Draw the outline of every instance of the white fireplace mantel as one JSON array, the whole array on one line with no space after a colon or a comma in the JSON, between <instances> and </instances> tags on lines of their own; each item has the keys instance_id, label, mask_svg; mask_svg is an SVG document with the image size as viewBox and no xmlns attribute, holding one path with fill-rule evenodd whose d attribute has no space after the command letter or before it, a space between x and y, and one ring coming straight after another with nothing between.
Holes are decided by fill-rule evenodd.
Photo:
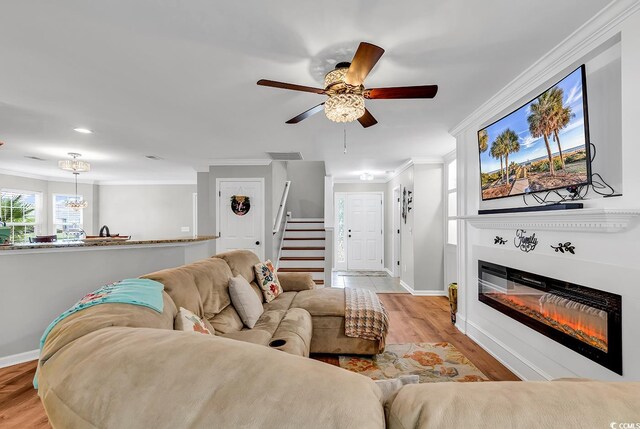
<instances>
[{"instance_id":1,"label":"white fireplace mantel","mask_svg":"<svg viewBox=\"0 0 640 429\"><path fill-rule=\"evenodd\" d=\"M594 232L617 232L627 229L640 215L640 209L622 209L589 208L585 209L510 213L460 216L455 219L467 221L471 225L480 229L523 229L528 228L542 230L569 231Z\"/></svg>"}]
</instances>

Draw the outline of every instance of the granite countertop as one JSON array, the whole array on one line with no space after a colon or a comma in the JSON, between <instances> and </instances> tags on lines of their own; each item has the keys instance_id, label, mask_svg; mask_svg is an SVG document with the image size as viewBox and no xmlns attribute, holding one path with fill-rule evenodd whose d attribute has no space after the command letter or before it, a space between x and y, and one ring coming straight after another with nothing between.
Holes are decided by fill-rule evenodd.
<instances>
[{"instance_id":1,"label":"granite countertop","mask_svg":"<svg viewBox=\"0 0 640 429\"><path fill-rule=\"evenodd\" d=\"M6 245L0 245L0 251L17 250L49 249L66 248L74 248L116 246L121 246L142 245L149 244L153 245L160 244L169 244L190 243L206 241L218 238L214 236L200 236L196 238L157 239L151 240L106 241L92 241L88 242L80 241L60 241L52 243L30 243Z\"/></svg>"}]
</instances>

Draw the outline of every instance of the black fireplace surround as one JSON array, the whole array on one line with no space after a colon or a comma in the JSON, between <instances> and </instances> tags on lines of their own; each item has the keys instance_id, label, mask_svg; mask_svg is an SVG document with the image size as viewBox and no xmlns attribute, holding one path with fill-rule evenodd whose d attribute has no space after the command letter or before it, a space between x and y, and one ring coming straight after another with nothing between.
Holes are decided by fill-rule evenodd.
<instances>
[{"instance_id":1,"label":"black fireplace surround","mask_svg":"<svg viewBox=\"0 0 640 429\"><path fill-rule=\"evenodd\" d=\"M621 296L611 293L479 260L478 265L478 300L550 338L615 372L622 375L621 300Z\"/></svg>"}]
</instances>

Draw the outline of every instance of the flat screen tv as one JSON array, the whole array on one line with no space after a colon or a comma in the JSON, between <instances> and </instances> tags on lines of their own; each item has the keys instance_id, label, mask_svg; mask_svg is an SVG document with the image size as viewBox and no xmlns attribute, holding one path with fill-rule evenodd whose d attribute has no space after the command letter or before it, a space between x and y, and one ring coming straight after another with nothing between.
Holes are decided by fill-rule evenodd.
<instances>
[{"instance_id":1,"label":"flat screen tv","mask_svg":"<svg viewBox=\"0 0 640 429\"><path fill-rule=\"evenodd\" d=\"M478 140L480 159L481 190L482 200L487 200L591 184L591 169L585 67L582 65L559 82L528 103L504 117L478 131Z\"/></svg>"}]
</instances>

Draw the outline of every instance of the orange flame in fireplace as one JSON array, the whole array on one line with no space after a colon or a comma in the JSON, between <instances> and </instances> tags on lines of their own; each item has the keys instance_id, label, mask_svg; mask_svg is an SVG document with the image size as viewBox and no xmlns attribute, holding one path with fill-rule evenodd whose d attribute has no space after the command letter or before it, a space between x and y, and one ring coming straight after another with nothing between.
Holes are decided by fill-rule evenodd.
<instances>
[{"instance_id":1,"label":"orange flame in fireplace","mask_svg":"<svg viewBox=\"0 0 640 429\"><path fill-rule=\"evenodd\" d=\"M606 346L608 342L607 337L607 326L606 319L599 319L591 318L586 314L575 317L571 315L562 313L558 308L548 308L544 307L541 312L539 308L532 308L532 304L519 297L513 296L501 295L502 300L507 301L519 307L525 307L530 313L534 313L540 315L545 319L545 323L558 329L560 326L554 326L554 323L567 327L577 333L571 335L601 349L603 345L596 345L593 340L602 343ZM566 332L563 328L559 330ZM584 334L579 336L578 332ZM550 323L549 319L554 321ZM520 311L523 310L516 308Z\"/></svg>"}]
</instances>

